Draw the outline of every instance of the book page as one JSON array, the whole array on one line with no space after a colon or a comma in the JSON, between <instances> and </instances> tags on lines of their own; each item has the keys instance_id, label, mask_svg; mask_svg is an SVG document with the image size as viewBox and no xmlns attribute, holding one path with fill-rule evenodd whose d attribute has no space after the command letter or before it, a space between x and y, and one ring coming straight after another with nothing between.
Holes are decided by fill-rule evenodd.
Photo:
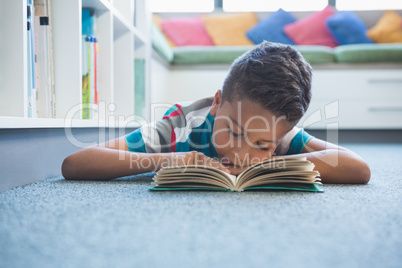
<instances>
[{"instance_id":1,"label":"book page","mask_svg":"<svg viewBox=\"0 0 402 268\"><path fill-rule=\"evenodd\" d=\"M310 171L306 171L302 172L285 172L279 176L269 176L273 174L263 175L252 179L245 182L241 185L241 188L245 188L254 186L267 185L275 183L298 183L317 184L321 184L321 179L317 178L318 172Z\"/></svg>"},{"instance_id":2,"label":"book page","mask_svg":"<svg viewBox=\"0 0 402 268\"><path fill-rule=\"evenodd\" d=\"M309 161L305 157L301 158L297 157L295 158L277 158L262 162L252 166L238 176L237 184L239 189L242 189L250 186L251 185L257 185L261 183L265 184L270 182L270 180L281 180L285 182L290 179L304 180L308 183L315 183L315 178L320 175L317 171L313 171L315 165Z\"/></svg>"},{"instance_id":3,"label":"book page","mask_svg":"<svg viewBox=\"0 0 402 268\"><path fill-rule=\"evenodd\" d=\"M185 166L167 167L160 170L154 178L155 181L161 183L165 182L170 183L173 178L177 178L184 183L195 178L198 182L206 184L210 183L214 183L214 181L219 181L228 188L233 189L235 186L234 182L236 177L225 172L219 169L210 166L188 165L190 166Z\"/></svg>"},{"instance_id":4,"label":"book page","mask_svg":"<svg viewBox=\"0 0 402 268\"><path fill-rule=\"evenodd\" d=\"M254 170L259 170L263 169L264 170L273 170L272 166L273 167L277 166L283 163L284 164L288 165L290 163L295 162L304 163L305 160L307 162L306 157L289 157L283 158L277 157L279 158L272 158L262 162L254 164L245 170L240 174L237 177L238 182L242 181L243 176L244 176L250 172L254 172Z\"/></svg>"}]
</instances>

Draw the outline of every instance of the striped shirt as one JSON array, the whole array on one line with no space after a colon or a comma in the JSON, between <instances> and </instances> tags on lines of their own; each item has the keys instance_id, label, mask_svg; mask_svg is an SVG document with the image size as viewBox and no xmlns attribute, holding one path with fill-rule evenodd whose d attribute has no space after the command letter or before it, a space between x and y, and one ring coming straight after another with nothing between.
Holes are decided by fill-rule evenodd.
<instances>
[{"instance_id":1,"label":"striped shirt","mask_svg":"<svg viewBox=\"0 0 402 268\"><path fill-rule=\"evenodd\" d=\"M125 137L129 150L133 152L154 153L199 151L212 158L218 157L212 141L213 128L215 117L210 114L210 110L215 97L209 97L198 100L192 103L184 104L175 104L166 112L161 120L150 123L132 132ZM275 152L275 155L282 155L299 154L312 136L302 129L295 127L285 135Z\"/></svg>"}]
</instances>

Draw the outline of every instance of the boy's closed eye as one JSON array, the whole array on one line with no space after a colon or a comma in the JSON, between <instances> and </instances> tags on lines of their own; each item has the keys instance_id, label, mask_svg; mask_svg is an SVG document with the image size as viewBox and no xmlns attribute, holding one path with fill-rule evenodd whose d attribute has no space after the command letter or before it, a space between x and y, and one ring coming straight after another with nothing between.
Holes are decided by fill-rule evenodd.
<instances>
[{"instance_id":1,"label":"boy's closed eye","mask_svg":"<svg viewBox=\"0 0 402 268\"><path fill-rule=\"evenodd\" d=\"M238 137L242 135L242 133L237 133L234 131L229 127L228 130L231 135L235 137Z\"/></svg>"},{"instance_id":2,"label":"boy's closed eye","mask_svg":"<svg viewBox=\"0 0 402 268\"><path fill-rule=\"evenodd\" d=\"M264 151L269 151L271 148L270 147L262 146L258 143L257 142L257 146L260 147L258 148Z\"/></svg>"},{"instance_id":3,"label":"boy's closed eye","mask_svg":"<svg viewBox=\"0 0 402 268\"><path fill-rule=\"evenodd\" d=\"M239 137L244 134L240 133L237 133L229 127L228 130L231 135L235 137ZM264 151L268 151L272 148L266 146L262 146L258 141L257 145L260 150Z\"/></svg>"}]
</instances>

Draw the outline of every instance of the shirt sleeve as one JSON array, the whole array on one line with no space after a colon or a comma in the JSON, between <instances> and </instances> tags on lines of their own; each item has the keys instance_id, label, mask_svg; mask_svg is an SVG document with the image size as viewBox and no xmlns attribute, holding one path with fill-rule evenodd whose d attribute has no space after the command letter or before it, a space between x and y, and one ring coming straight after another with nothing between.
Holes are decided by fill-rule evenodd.
<instances>
[{"instance_id":1,"label":"shirt sleeve","mask_svg":"<svg viewBox=\"0 0 402 268\"><path fill-rule=\"evenodd\" d=\"M134 131L130 133L125 136L126 141L129 151L133 152L152 153L157 153L174 152L176 147L176 140L173 123L178 123L175 121L180 121L184 120L181 111L180 106L176 104L171 107L165 114L161 120L147 124Z\"/></svg>"},{"instance_id":2,"label":"shirt sleeve","mask_svg":"<svg viewBox=\"0 0 402 268\"><path fill-rule=\"evenodd\" d=\"M307 142L313 138L313 136L308 133L303 129L297 128L299 127L295 127L290 131L288 132L282 140L280 144L277 148L275 152L275 155L287 155L300 154L307 143Z\"/></svg>"}]
</instances>

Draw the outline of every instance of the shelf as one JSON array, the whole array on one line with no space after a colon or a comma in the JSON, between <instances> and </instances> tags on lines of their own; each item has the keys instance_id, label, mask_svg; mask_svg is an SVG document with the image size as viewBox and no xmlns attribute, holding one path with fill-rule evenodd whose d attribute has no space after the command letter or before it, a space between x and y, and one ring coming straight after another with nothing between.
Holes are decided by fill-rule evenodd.
<instances>
[{"instance_id":1,"label":"shelf","mask_svg":"<svg viewBox=\"0 0 402 268\"><path fill-rule=\"evenodd\" d=\"M111 5L110 2L103 0L82 0L82 7L85 8L92 8L96 10L103 11L107 11L111 9Z\"/></svg>"},{"instance_id":2,"label":"shelf","mask_svg":"<svg viewBox=\"0 0 402 268\"><path fill-rule=\"evenodd\" d=\"M148 42L144 35L136 28L132 29L134 30L135 44L136 47L139 47L144 45L148 45Z\"/></svg>"},{"instance_id":3,"label":"shelf","mask_svg":"<svg viewBox=\"0 0 402 268\"><path fill-rule=\"evenodd\" d=\"M128 32L131 32L135 37L135 41L136 45L145 45L148 43L146 37L134 26L127 21L121 14L118 10L113 8L112 10L114 27L114 39L116 39Z\"/></svg>"},{"instance_id":4,"label":"shelf","mask_svg":"<svg viewBox=\"0 0 402 268\"><path fill-rule=\"evenodd\" d=\"M127 21L116 8L112 8L113 19L114 27L114 32L115 34L114 39L116 39L127 32L135 33L135 29L134 26Z\"/></svg>"},{"instance_id":5,"label":"shelf","mask_svg":"<svg viewBox=\"0 0 402 268\"><path fill-rule=\"evenodd\" d=\"M149 70L150 56L147 52L151 44L148 40L149 36L146 31L149 21L142 18L151 16L148 10L146 0L72 0L66 1L50 0L51 6L51 16L53 51L56 118L28 118L28 77L27 17L26 1L2 0L0 6L0 24L10 26L0 29L0 36L8 36L7 40L0 42L0 57L3 61L0 68L2 87L0 91L0 129L22 128L65 128L65 118L73 108L82 107L82 8L88 8L93 10L93 14L96 18L96 36L98 41L97 68L97 77L98 103L104 103L108 108L112 103L117 108L113 111L108 111L98 120L82 120L79 113L72 122L72 128L91 127L107 127L106 121L101 121L113 116L117 118L127 118L135 112L135 78L134 59L140 58L145 60L147 68L145 74L149 77ZM150 85L149 79L145 79L145 92L149 95ZM146 117L149 108L148 99L142 116ZM134 22L135 17L139 18L139 24L144 27L137 27ZM130 123L127 127L138 127L139 123ZM122 121L120 125L114 125L109 127L125 127ZM136 12L142 14L136 16Z\"/></svg>"},{"instance_id":6,"label":"shelf","mask_svg":"<svg viewBox=\"0 0 402 268\"><path fill-rule=\"evenodd\" d=\"M68 120L62 119L40 118L33 118L11 117L0 117L0 129L41 128L98 128L98 127L103 128L107 127L118 128L136 128L140 127L140 123L134 122L127 123L123 121L119 122L111 123L110 124L104 120L92 120L76 119Z\"/></svg>"}]
</instances>

